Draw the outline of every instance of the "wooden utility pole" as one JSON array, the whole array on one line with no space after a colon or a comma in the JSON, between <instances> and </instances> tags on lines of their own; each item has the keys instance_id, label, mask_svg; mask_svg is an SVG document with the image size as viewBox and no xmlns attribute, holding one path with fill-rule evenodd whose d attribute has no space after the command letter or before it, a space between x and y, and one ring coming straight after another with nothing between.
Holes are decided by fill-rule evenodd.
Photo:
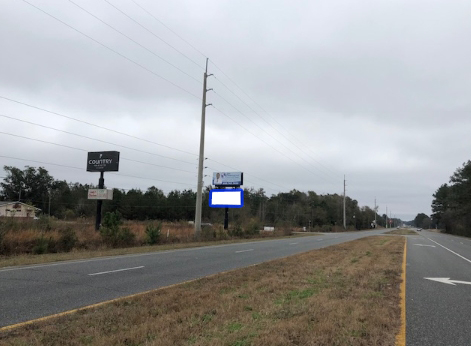
<instances>
[{"instance_id":1,"label":"wooden utility pole","mask_svg":"<svg viewBox=\"0 0 471 346\"><path fill-rule=\"evenodd\" d=\"M346 185L345 174L344 176L344 187L343 210L343 226L346 231Z\"/></svg>"},{"instance_id":2,"label":"wooden utility pole","mask_svg":"<svg viewBox=\"0 0 471 346\"><path fill-rule=\"evenodd\" d=\"M203 177L204 153L205 126L205 113L206 107L211 104L206 104L206 92L212 89L207 89L207 77L213 74L208 75L208 57L206 60L206 67L204 75L203 88L202 108L201 123L200 142L200 146L198 168L197 196L196 202L195 219L195 233L196 237L199 237L201 233L202 199Z\"/></svg>"}]
</instances>

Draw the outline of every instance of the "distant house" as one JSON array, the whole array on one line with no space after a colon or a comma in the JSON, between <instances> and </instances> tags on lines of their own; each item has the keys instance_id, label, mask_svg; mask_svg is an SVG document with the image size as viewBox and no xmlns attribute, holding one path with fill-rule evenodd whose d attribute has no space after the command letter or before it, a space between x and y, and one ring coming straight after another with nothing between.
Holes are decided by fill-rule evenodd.
<instances>
[{"instance_id":1,"label":"distant house","mask_svg":"<svg viewBox=\"0 0 471 346\"><path fill-rule=\"evenodd\" d=\"M0 217L12 217L29 218L33 218L37 215L35 214L41 210L41 209L35 207L21 202L0 201Z\"/></svg>"}]
</instances>

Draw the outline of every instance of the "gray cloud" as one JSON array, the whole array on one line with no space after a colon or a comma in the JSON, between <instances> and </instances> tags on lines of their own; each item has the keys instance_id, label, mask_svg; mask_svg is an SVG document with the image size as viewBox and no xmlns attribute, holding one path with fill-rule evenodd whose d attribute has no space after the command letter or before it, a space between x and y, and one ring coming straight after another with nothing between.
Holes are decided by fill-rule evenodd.
<instances>
[{"instance_id":1,"label":"gray cloud","mask_svg":"<svg viewBox=\"0 0 471 346\"><path fill-rule=\"evenodd\" d=\"M293 188L321 193L338 193L342 192L343 174L347 175L349 196L372 207L375 196L383 213L386 206L399 217L410 220L419 212L430 212L431 195L469 156L470 136L471 47L466 43L471 32L470 3L466 1L376 1L348 2L302 1L288 3L284 1L195 2L189 1L156 2L136 0L169 27L211 58L209 69L216 76L209 79L208 101L216 106L207 108L206 149L206 175L213 171L239 169L246 172L247 186L264 187L269 194ZM107 185L124 188L145 188L155 185L165 190L195 188L204 57L128 0L109 1L153 32L146 31L104 1L73 1L149 49L153 54L133 43L70 3L43 0L34 4L142 66L138 66L20 1L4 3L0 12L0 41L3 48L0 57L0 94L30 104L188 152L192 155L128 137L0 99L1 114L79 134L115 144L102 143L2 118L2 131L9 133L89 150L120 150L124 158L150 163L145 164L122 160L120 175L108 175ZM84 167L86 152L2 134L0 155L27 159L23 161L0 158L2 165L36 165L28 159ZM45 165L56 178L87 183L98 180L93 174L70 168ZM185 74L158 58L155 53L181 69ZM171 47L153 35L168 41ZM243 93L232 82L243 88Z\"/></svg>"}]
</instances>

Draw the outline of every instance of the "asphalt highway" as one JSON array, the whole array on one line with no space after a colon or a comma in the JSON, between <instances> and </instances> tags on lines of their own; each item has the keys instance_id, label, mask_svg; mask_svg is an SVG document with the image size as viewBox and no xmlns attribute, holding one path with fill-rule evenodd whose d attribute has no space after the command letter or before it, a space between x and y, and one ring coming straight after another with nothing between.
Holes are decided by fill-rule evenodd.
<instances>
[{"instance_id":1,"label":"asphalt highway","mask_svg":"<svg viewBox=\"0 0 471 346\"><path fill-rule=\"evenodd\" d=\"M406 345L411 346L428 345L467 346L471 345L471 239L426 231L421 231L418 236L408 236L407 253L406 288Z\"/></svg>"},{"instance_id":2,"label":"asphalt highway","mask_svg":"<svg viewBox=\"0 0 471 346\"><path fill-rule=\"evenodd\" d=\"M204 247L179 250L61 262L48 264L0 269L0 327L15 324L109 300L142 292L234 269L241 268L279 258L383 233L386 230L373 230L356 232L327 234L321 235ZM435 283L443 290L447 287L443 284ZM461 275L455 277L461 280ZM427 282L430 286L436 284Z\"/></svg>"}]
</instances>

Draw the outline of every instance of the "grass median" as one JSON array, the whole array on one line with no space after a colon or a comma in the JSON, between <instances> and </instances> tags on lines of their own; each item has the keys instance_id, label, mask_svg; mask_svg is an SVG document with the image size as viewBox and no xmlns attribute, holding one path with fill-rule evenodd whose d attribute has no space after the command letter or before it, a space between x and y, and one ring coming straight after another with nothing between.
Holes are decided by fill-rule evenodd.
<instances>
[{"instance_id":1,"label":"grass median","mask_svg":"<svg viewBox=\"0 0 471 346\"><path fill-rule=\"evenodd\" d=\"M385 234L400 235L418 235L418 233L417 232L410 229L395 229L397 230L390 231L385 233Z\"/></svg>"},{"instance_id":2,"label":"grass median","mask_svg":"<svg viewBox=\"0 0 471 346\"><path fill-rule=\"evenodd\" d=\"M393 345L400 326L400 305L399 290L404 238L399 237L374 236L229 272L158 290L131 298L125 298L99 307L84 309L72 314L35 323L0 333L0 344L15 345L238 345Z\"/></svg>"}]
</instances>

